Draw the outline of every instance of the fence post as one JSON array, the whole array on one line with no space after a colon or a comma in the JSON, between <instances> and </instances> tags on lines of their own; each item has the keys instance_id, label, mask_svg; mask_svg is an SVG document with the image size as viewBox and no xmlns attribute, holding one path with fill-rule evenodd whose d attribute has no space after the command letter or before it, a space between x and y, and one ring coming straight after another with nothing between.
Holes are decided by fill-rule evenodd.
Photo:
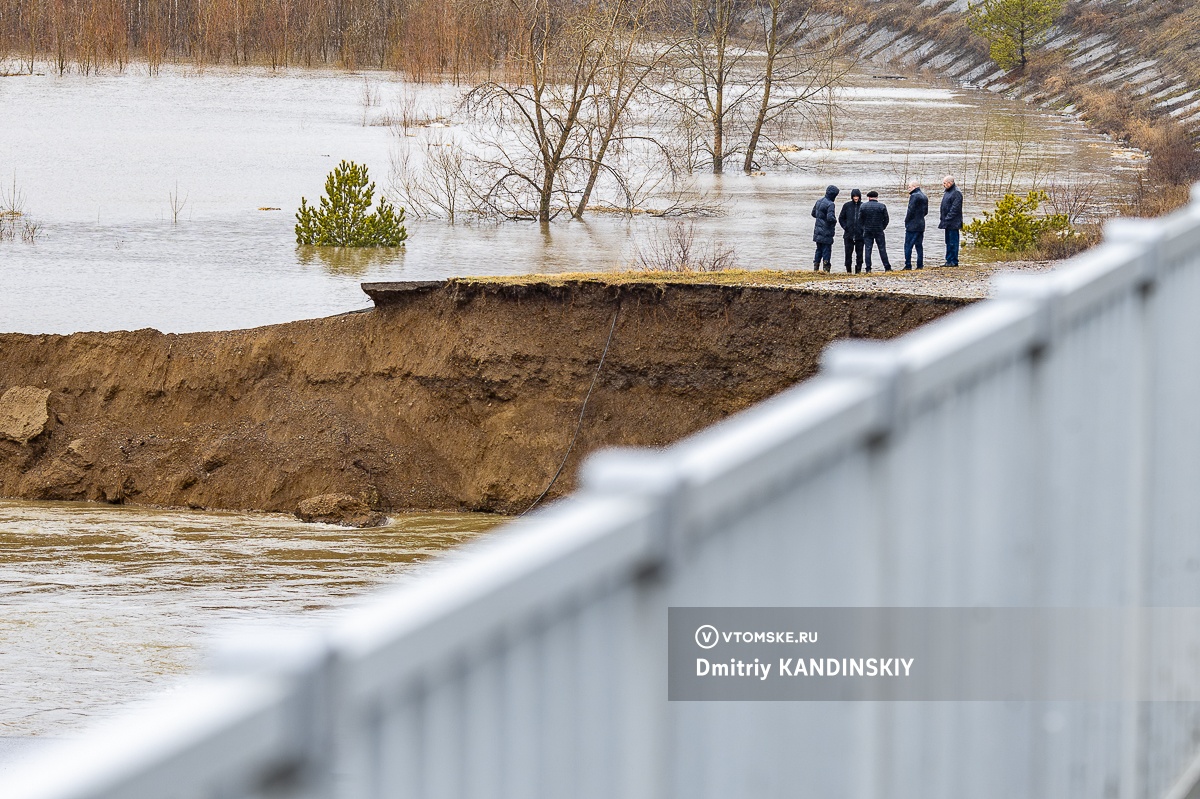
<instances>
[{"instance_id":1,"label":"fence post","mask_svg":"<svg viewBox=\"0 0 1200 799\"><path fill-rule=\"evenodd\" d=\"M683 475L669 456L649 450L611 449L592 454L581 467L579 479L581 493L644 497L656 505L654 526L658 535L657 552L634 583L637 629L631 637L630 661L625 668L630 681L623 711L628 712L626 734L620 743L625 770L621 796L633 799L667 799L671 794L670 775L671 750L669 712L665 676L667 672L667 611L673 570L681 564L687 544L681 524L680 503L684 488Z\"/></svg>"},{"instance_id":2,"label":"fence post","mask_svg":"<svg viewBox=\"0 0 1200 799\"><path fill-rule=\"evenodd\" d=\"M296 757L290 762L278 764L267 780L267 793L291 799L334 799L333 771L334 753L333 709L337 700L337 687L334 683L333 653L323 636L311 631L299 630L283 631L251 627L235 628L216 642L209 655L209 670L217 676L263 677L286 682L290 685L289 698L294 710L299 747Z\"/></svg>"}]
</instances>

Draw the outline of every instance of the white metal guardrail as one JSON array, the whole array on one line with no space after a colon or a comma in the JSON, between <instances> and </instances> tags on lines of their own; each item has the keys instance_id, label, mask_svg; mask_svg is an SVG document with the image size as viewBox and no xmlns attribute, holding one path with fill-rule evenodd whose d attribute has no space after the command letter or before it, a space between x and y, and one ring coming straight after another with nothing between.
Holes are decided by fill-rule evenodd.
<instances>
[{"instance_id":1,"label":"white metal guardrail","mask_svg":"<svg viewBox=\"0 0 1200 799\"><path fill-rule=\"evenodd\" d=\"M1200 198L1189 207L1165 220L1115 223L1102 246L1051 274L1005 279L996 296L888 343L849 342L830 348L821 375L665 451L611 452L588 461L579 493L486 539L468 554L385 596L324 634L230 645L213 673L144 710L53 751L0 782L2 799L186 799L440 797L922 797L1190 797L1199 772L1200 706L1188 702L667 703L665 612L668 606L1065 607L1200 606ZM1139 651L1139 680L1200 682L1200 655L1147 631Z\"/></svg>"}]
</instances>

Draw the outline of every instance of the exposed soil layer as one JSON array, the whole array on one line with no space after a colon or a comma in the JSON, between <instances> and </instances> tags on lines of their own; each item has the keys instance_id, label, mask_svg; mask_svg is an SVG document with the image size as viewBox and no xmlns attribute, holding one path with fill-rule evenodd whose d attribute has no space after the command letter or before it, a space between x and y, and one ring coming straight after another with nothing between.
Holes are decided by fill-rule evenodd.
<instances>
[{"instance_id":1,"label":"exposed soil layer","mask_svg":"<svg viewBox=\"0 0 1200 799\"><path fill-rule=\"evenodd\" d=\"M551 496L570 491L579 459L601 446L664 445L730 415L814 373L820 351L833 339L893 337L966 304L964 299L806 291L790 288L590 283L503 285L453 281L391 296L372 311L248 330L168 335L152 330L67 335L0 334L0 396L12 388L49 389L49 413L42 430L26 441L0 435L0 496L34 499L96 500L156 505L293 512L306 498L335 493L361 498L373 509L471 509L506 512L523 510L542 492L562 461L609 334L613 336L570 459ZM11 396L44 398L44 392L23 391Z\"/></svg>"}]
</instances>

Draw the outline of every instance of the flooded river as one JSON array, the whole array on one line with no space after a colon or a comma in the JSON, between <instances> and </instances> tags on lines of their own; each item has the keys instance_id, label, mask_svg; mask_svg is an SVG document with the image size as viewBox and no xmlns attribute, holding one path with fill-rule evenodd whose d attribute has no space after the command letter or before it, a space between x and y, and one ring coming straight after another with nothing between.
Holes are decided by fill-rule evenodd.
<instances>
[{"instance_id":1,"label":"flooded river","mask_svg":"<svg viewBox=\"0 0 1200 799\"><path fill-rule=\"evenodd\" d=\"M306 624L348 604L372 586L412 574L424 560L470 540L502 519L484 514L407 514L383 528L356 530L302 523L290 517L266 514L200 513L61 503L0 503L0 737L68 734L88 719L114 712L116 705L165 687L197 666L210 631L243 620L277 620L277 624Z\"/></svg>"},{"instance_id":2,"label":"flooded river","mask_svg":"<svg viewBox=\"0 0 1200 799\"><path fill-rule=\"evenodd\" d=\"M247 327L343 312L369 306L358 285L361 280L424 279L466 275L618 269L631 263L634 247L666 223L659 219L598 216L582 222L471 224L410 220L407 249L365 261L328 263L296 251L292 217L302 195L315 200L330 169L342 158L365 163L382 191L397 153L431 138L453 135L460 123L454 107L462 89L441 85L407 85L388 73L206 69L198 74L179 67L152 78L134 66L124 75L0 77L0 200L17 192L27 215L42 226L34 243L0 241L0 331L58 332L154 327L169 332ZM936 204L942 173L955 172L966 192L968 215L988 209L999 187L1023 191L1055 175L1075 181L1106 180L1131 167L1130 157L1072 120L1039 113L983 90L933 82L914 76L874 76L863 72L838 94L832 125L804 125L785 132L776 144L786 157L765 166L763 175L697 176L697 189L720 201L723 213L696 221L698 235L732 246L742 267L788 269L811 264L811 206L827 185L878 189L895 210L903 207L900 187L909 176L922 178ZM404 104L426 117L444 117L435 127L400 128L384 124ZM902 237L891 235L894 254Z\"/></svg>"}]
</instances>

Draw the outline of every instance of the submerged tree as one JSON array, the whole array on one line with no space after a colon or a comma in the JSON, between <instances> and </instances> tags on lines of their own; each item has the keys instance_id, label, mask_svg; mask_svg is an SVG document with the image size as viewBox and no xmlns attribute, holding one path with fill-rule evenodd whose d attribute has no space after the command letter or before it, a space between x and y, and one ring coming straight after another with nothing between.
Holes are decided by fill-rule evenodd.
<instances>
[{"instance_id":1,"label":"submerged tree","mask_svg":"<svg viewBox=\"0 0 1200 799\"><path fill-rule=\"evenodd\" d=\"M370 182L366 166L343 160L327 177L324 196L320 200L319 207L308 205L304 197L296 215L297 223L295 229L298 244L305 245L354 247L394 247L403 245L408 233L403 225L405 213L403 208L395 209L382 196L375 212L369 213L376 185Z\"/></svg>"},{"instance_id":2,"label":"submerged tree","mask_svg":"<svg viewBox=\"0 0 1200 799\"><path fill-rule=\"evenodd\" d=\"M764 0L756 6L757 35L763 44L764 58L756 76L759 94L757 109L753 118L742 169L746 174L757 168L756 155L760 140L765 134L765 126L770 123L782 124L802 111L822 106L825 111L831 150L833 146L833 91L850 66L839 67L835 62L837 30L815 24L811 0ZM817 102L823 95L826 103Z\"/></svg>"},{"instance_id":3,"label":"submerged tree","mask_svg":"<svg viewBox=\"0 0 1200 799\"><path fill-rule=\"evenodd\" d=\"M968 3L967 22L972 31L989 42L991 58L1000 66L1007 69L1019 66L1023 70L1027 65L1029 52L1043 42L1056 17L1063 9L1066 0L982 0L977 3Z\"/></svg>"},{"instance_id":4,"label":"submerged tree","mask_svg":"<svg viewBox=\"0 0 1200 799\"><path fill-rule=\"evenodd\" d=\"M679 49L674 84L678 91L676 98L685 117L684 126L708 130L700 140L715 175L724 172L725 159L738 151L739 144L730 141L729 130L753 100L754 85L734 78L740 67L754 55L749 38L745 35L750 4L747 0L691 0L686 9L684 45Z\"/></svg>"},{"instance_id":5,"label":"submerged tree","mask_svg":"<svg viewBox=\"0 0 1200 799\"><path fill-rule=\"evenodd\" d=\"M823 92L829 92L843 74L834 64L837 27L827 22L818 23L812 0L692 0L678 7L670 24L681 31L679 45L673 52L663 94L680 114L680 128L697 158L695 165L705 164L716 175L724 172L729 158L741 152L743 171L756 169L759 147L769 128L785 129L790 122L803 118L816 107Z\"/></svg>"},{"instance_id":6,"label":"submerged tree","mask_svg":"<svg viewBox=\"0 0 1200 799\"><path fill-rule=\"evenodd\" d=\"M627 124L632 107L670 45L650 35L650 22L658 0L584 0L570 4L547 0L511 0L524 19L524 41L509 57L512 67L505 79L492 80L475 87L466 97L465 108L483 127L503 132L475 142L484 153L476 159L479 207L489 215L546 222L562 211L582 218L601 180L616 184L628 207L634 203L638 181L618 165L616 157L637 142L653 149L652 137L627 134Z\"/></svg>"}]
</instances>

